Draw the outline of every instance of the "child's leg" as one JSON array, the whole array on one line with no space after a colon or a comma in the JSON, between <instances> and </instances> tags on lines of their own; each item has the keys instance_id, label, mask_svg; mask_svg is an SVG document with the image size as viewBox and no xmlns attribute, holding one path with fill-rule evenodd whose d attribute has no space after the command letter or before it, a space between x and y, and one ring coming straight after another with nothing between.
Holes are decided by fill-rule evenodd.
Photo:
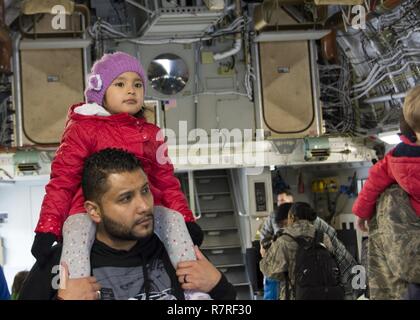
<instances>
[{"instance_id":1,"label":"child's leg","mask_svg":"<svg viewBox=\"0 0 420 320\"><path fill-rule=\"evenodd\" d=\"M167 251L173 267L176 269L179 262L192 260L196 260L196 258L193 247L194 247L192 240L190 236L183 217L180 213L162 206L154 206L154 223L155 221L154 231L163 243Z\"/></svg>"},{"instance_id":2,"label":"child's leg","mask_svg":"<svg viewBox=\"0 0 420 320\"><path fill-rule=\"evenodd\" d=\"M95 238L96 227L94 223L86 213L70 215L65 222L63 228L63 246L61 258L61 262L66 262L69 270L69 278L79 278L88 277L91 275L90 256L91 248Z\"/></svg>"},{"instance_id":3,"label":"child's leg","mask_svg":"<svg viewBox=\"0 0 420 320\"><path fill-rule=\"evenodd\" d=\"M154 231L163 243L168 253L170 260L176 270L178 262L196 260L193 243L185 223L183 216L178 212L162 206L154 206L154 223L155 221ZM188 300L204 300L211 299L208 294L194 291L185 291L185 298Z\"/></svg>"}]
</instances>

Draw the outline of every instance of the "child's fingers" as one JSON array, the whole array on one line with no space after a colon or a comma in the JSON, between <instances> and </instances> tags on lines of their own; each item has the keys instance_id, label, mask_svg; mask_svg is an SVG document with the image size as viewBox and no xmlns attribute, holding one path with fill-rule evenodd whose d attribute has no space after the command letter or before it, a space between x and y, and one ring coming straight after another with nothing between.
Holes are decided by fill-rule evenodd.
<instances>
[{"instance_id":1,"label":"child's fingers","mask_svg":"<svg viewBox=\"0 0 420 320\"><path fill-rule=\"evenodd\" d=\"M60 263L60 278L63 277L63 279L68 279L69 275L68 265L64 261Z\"/></svg>"},{"instance_id":2,"label":"child's fingers","mask_svg":"<svg viewBox=\"0 0 420 320\"><path fill-rule=\"evenodd\" d=\"M367 232L366 225L366 224L365 220L359 220L358 226L361 231L366 232Z\"/></svg>"},{"instance_id":3,"label":"child's fingers","mask_svg":"<svg viewBox=\"0 0 420 320\"><path fill-rule=\"evenodd\" d=\"M60 289L65 289L67 285L67 282L69 278L69 272L67 264L64 261L60 263L59 273L60 283Z\"/></svg>"}]
</instances>

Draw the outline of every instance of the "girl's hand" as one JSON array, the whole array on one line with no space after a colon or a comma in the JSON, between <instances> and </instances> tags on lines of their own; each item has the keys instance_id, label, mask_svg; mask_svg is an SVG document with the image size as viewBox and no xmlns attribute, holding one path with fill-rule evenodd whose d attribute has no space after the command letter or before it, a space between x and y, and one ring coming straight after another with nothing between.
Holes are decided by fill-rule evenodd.
<instances>
[{"instance_id":1,"label":"girl's hand","mask_svg":"<svg viewBox=\"0 0 420 320\"><path fill-rule=\"evenodd\" d=\"M363 219L359 217L357 217L356 220L356 224L359 229L360 230L364 232L368 232L367 221L368 221L367 219Z\"/></svg>"},{"instance_id":2,"label":"girl's hand","mask_svg":"<svg viewBox=\"0 0 420 320\"><path fill-rule=\"evenodd\" d=\"M64 262L61 264L62 268L60 276L60 288L57 294L57 298L61 300L96 300L101 299L100 292L101 286L97 281L95 277L90 277L75 279L69 279L69 273L67 265Z\"/></svg>"}]
</instances>

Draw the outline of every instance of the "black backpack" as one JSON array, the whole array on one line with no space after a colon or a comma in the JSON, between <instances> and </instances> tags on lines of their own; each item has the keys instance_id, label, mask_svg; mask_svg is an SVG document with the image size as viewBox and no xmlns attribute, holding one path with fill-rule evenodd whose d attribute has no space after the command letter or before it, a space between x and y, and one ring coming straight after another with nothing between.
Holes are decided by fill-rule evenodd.
<instances>
[{"instance_id":1,"label":"black backpack","mask_svg":"<svg viewBox=\"0 0 420 320\"><path fill-rule=\"evenodd\" d=\"M286 233L283 233L298 243L298 249L296 254L295 277L294 286L292 289L296 300L344 300L344 290L340 283L340 272L334 257L322 243L324 234L316 230L314 238L294 237ZM290 291L289 287L290 279L286 274L286 299L290 299Z\"/></svg>"}]
</instances>

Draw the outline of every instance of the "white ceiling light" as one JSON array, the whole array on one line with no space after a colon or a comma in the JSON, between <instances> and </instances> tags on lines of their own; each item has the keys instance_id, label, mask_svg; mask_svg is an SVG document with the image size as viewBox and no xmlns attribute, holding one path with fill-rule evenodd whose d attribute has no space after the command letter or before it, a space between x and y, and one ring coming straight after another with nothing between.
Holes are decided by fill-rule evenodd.
<instances>
[{"instance_id":1,"label":"white ceiling light","mask_svg":"<svg viewBox=\"0 0 420 320\"><path fill-rule=\"evenodd\" d=\"M397 130L398 131L393 131L381 133L378 134L378 138L384 142L390 145L395 145L401 142L399 135L398 136L399 131Z\"/></svg>"},{"instance_id":2,"label":"white ceiling light","mask_svg":"<svg viewBox=\"0 0 420 320\"><path fill-rule=\"evenodd\" d=\"M321 38L328 34L332 30L287 30L283 31L270 31L262 32L257 36L255 37L254 42L263 42L286 41L310 40L316 40Z\"/></svg>"}]
</instances>

